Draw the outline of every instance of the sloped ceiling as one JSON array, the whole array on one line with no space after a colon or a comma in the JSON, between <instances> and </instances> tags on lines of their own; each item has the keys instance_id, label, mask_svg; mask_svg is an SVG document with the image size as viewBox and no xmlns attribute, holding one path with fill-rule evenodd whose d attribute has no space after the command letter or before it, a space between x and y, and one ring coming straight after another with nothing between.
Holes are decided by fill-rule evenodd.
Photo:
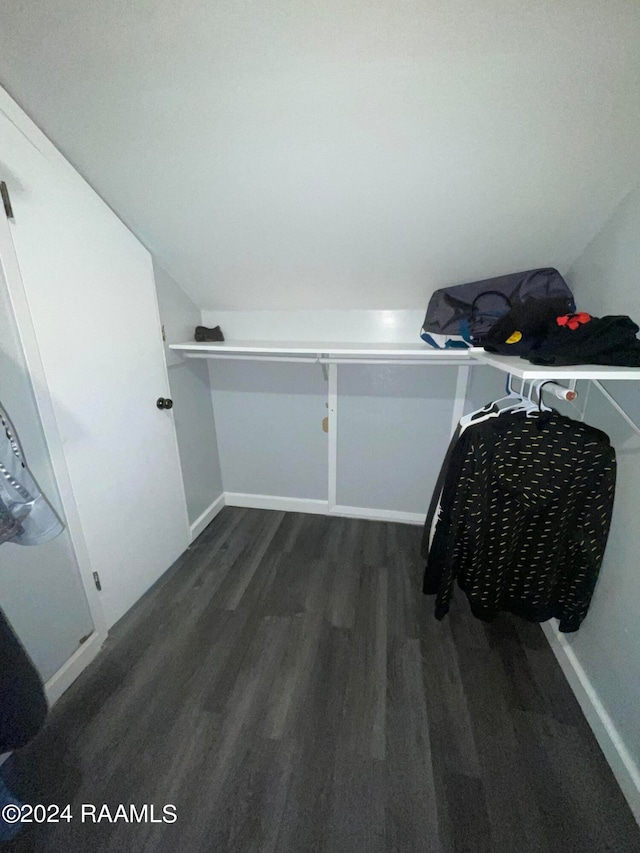
<instances>
[{"instance_id":1,"label":"sloped ceiling","mask_svg":"<svg viewBox=\"0 0 640 853\"><path fill-rule=\"evenodd\" d=\"M640 3L623 0L225 0L46 0L0 0L0 81L202 308L422 308L434 287L540 265L554 265L565 271L640 176Z\"/></svg>"}]
</instances>

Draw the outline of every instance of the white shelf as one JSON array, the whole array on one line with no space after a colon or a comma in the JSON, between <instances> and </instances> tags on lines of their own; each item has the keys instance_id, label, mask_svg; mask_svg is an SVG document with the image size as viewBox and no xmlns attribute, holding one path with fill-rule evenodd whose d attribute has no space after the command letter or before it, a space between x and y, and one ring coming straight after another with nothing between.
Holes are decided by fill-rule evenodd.
<instances>
[{"instance_id":1,"label":"white shelf","mask_svg":"<svg viewBox=\"0 0 640 853\"><path fill-rule=\"evenodd\" d=\"M471 359L480 363L489 365L503 372L528 380L563 380L580 379L603 380L640 380L640 368L599 365L573 365L554 367L533 364L516 356L506 356L489 353L480 348L471 348Z\"/></svg>"},{"instance_id":2,"label":"white shelf","mask_svg":"<svg viewBox=\"0 0 640 853\"><path fill-rule=\"evenodd\" d=\"M306 356L310 357L343 358L396 359L434 362L445 361L467 362L471 360L469 350L436 350L423 343L364 343L300 341L231 341L204 343L192 342L170 345L171 349L180 352L186 357L195 358L239 355L254 356L257 360L262 356Z\"/></svg>"},{"instance_id":3,"label":"white shelf","mask_svg":"<svg viewBox=\"0 0 640 853\"><path fill-rule=\"evenodd\" d=\"M468 350L436 350L421 342L411 343L360 343L316 341L250 341L229 340L222 342L190 342L170 345L171 349L188 358L239 358L257 360L337 361L414 363L487 365L506 373L528 380L548 379L553 380L589 379L596 380L640 380L640 368L607 366L603 365L574 365L558 367L547 367L533 364L516 356L505 356L488 353L481 348L472 348Z\"/></svg>"}]
</instances>

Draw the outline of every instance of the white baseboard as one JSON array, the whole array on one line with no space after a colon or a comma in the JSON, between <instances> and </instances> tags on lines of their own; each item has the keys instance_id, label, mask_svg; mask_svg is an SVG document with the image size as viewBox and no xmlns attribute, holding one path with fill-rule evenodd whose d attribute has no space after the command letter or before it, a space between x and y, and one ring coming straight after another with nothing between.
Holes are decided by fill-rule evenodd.
<instances>
[{"instance_id":1,"label":"white baseboard","mask_svg":"<svg viewBox=\"0 0 640 853\"><path fill-rule=\"evenodd\" d=\"M328 515L382 521L397 522L418 525L424 524L425 518L424 514L381 509L336 505L330 508L327 500L310 499L243 493L225 492L225 504L231 506Z\"/></svg>"},{"instance_id":2,"label":"white baseboard","mask_svg":"<svg viewBox=\"0 0 640 853\"><path fill-rule=\"evenodd\" d=\"M425 514L391 510L359 507L348 506L344 505L335 505L330 509L329 514L338 516L371 520L403 523L415 525L424 525L425 519Z\"/></svg>"},{"instance_id":3,"label":"white baseboard","mask_svg":"<svg viewBox=\"0 0 640 853\"><path fill-rule=\"evenodd\" d=\"M44 685L45 691L49 704L53 705L97 655L100 651L106 638L96 631L81 645L71 657Z\"/></svg>"},{"instance_id":4,"label":"white baseboard","mask_svg":"<svg viewBox=\"0 0 640 853\"><path fill-rule=\"evenodd\" d=\"M214 500L211 504L190 526L190 541L193 542L215 517L225 505L225 493L222 493L219 497Z\"/></svg>"},{"instance_id":5,"label":"white baseboard","mask_svg":"<svg viewBox=\"0 0 640 853\"><path fill-rule=\"evenodd\" d=\"M599 696L567 639L555 626L547 622L541 626L559 663L607 760L634 815L636 820L640 825L640 771L625 745L614 723L600 700Z\"/></svg>"},{"instance_id":6,"label":"white baseboard","mask_svg":"<svg viewBox=\"0 0 640 853\"><path fill-rule=\"evenodd\" d=\"M283 511L319 514L327 514L328 508L328 502L324 500L308 499L244 493L225 492L225 502L227 506L232 506Z\"/></svg>"}]
</instances>

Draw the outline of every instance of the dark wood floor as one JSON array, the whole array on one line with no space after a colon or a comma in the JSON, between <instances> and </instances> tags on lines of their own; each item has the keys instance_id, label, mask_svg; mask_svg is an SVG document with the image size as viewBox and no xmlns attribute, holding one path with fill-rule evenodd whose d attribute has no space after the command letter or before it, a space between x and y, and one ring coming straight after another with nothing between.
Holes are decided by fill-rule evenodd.
<instances>
[{"instance_id":1,"label":"dark wood floor","mask_svg":"<svg viewBox=\"0 0 640 853\"><path fill-rule=\"evenodd\" d=\"M502 853L640 852L640 833L539 627L507 617L489 626L472 619L461 596L446 621L438 623L420 589L419 529L401 525L226 508L165 578L117 625L105 649L56 706L43 733L13 761L8 780L27 802L72 803L73 822L32 828L6 848L43 851L216 851L368 853L372 851ZM80 824L80 803L153 805L176 804L176 824Z\"/></svg>"}]
</instances>

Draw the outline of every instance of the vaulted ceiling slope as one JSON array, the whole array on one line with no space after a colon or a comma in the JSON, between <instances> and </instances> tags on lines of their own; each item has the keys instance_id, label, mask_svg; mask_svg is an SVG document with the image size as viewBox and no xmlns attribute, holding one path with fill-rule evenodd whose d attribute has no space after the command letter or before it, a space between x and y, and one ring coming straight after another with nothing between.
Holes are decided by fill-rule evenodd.
<instances>
[{"instance_id":1,"label":"vaulted ceiling slope","mask_svg":"<svg viewBox=\"0 0 640 853\"><path fill-rule=\"evenodd\" d=\"M640 175L640 3L620 0L193 0L122 0L87 4L86 0L0 0L0 81L202 308L422 308L434 287L540 265L567 269Z\"/></svg>"}]
</instances>

